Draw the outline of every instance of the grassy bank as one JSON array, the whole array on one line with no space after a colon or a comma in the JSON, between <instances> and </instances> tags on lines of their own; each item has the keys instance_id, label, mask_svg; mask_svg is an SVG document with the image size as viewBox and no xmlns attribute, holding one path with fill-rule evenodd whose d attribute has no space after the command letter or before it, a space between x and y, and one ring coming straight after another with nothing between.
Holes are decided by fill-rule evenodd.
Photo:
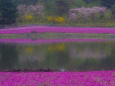
<instances>
[{"instance_id":1,"label":"grassy bank","mask_svg":"<svg viewBox=\"0 0 115 86\"><path fill-rule=\"evenodd\" d=\"M20 22L22 23L17 23L10 25L0 25L0 29L5 29L9 28L20 27L33 26L54 26L59 27L57 26L71 27L89 27L93 28L98 27L111 28L115 28L115 22L105 23L75 23L77 24L73 23L69 23L59 24L51 23L47 23L33 22Z\"/></svg>"},{"instance_id":2,"label":"grassy bank","mask_svg":"<svg viewBox=\"0 0 115 86\"><path fill-rule=\"evenodd\" d=\"M32 22L20 22L22 23L17 23L17 26L35 26L44 25L48 26L46 25L53 26L66 26L70 27L68 26L75 27L104 27L107 28L105 27L115 28L115 22L105 23L75 23L77 24L73 23L68 23L60 24L50 23L46 23Z\"/></svg>"}]
</instances>

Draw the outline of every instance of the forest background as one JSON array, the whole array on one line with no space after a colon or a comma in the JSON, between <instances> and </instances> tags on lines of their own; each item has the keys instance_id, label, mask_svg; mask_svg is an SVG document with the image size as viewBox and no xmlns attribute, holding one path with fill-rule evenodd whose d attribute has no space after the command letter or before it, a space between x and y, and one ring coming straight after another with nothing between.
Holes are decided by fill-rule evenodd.
<instances>
[{"instance_id":1,"label":"forest background","mask_svg":"<svg viewBox=\"0 0 115 86\"><path fill-rule=\"evenodd\" d=\"M94 26L111 27L115 27L115 0L0 0L0 25L4 25L15 24L19 25L26 24L31 24L48 25L61 25L78 26L89 26L87 27Z\"/></svg>"}]
</instances>

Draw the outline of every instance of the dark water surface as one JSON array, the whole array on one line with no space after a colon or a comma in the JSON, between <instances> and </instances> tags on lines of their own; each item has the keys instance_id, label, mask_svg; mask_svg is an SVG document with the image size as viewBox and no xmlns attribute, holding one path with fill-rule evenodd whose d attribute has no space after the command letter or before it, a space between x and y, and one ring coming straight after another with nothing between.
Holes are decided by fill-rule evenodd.
<instances>
[{"instance_id":1,"label":"dark water surface","mask_svg":"<svg viewBox=\"0 0 115 86\"><path fill-rule=\"evenodd\" d=\"M0 45L0 71L9 70L7 71L20 69L22 70L26 69L31 70L46 70L46 69L62 71L89 71L108 70L115 70L115 41L107 40L105 41L85 41L61 42L40 43L35 43L37 44L31 43L10 43L4 42L6 43L1 42ZM32 41L34 41L33 39Z\"/></svg>"}]
</instances>

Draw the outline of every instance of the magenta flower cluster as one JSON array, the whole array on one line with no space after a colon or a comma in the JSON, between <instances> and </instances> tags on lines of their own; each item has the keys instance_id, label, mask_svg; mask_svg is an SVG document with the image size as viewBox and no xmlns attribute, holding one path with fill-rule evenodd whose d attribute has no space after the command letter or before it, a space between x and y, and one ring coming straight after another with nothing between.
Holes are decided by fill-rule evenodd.
<instances>
[{"instance_id":1,"label":"magenta flower cluster","mask_svg":"<svg viewBox=\"0 0 115 86\"><path fill-rule=\"evenodd\" d=\"M91 71L89 72L0 72L0 86L115 86L115 71Z\"/></svg>"}]
</instances>

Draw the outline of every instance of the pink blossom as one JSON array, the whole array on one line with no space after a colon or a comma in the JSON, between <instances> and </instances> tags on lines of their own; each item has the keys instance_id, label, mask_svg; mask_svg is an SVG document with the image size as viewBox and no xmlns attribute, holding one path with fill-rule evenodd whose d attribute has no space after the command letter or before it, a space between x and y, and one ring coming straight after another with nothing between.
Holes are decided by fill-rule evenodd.
<instances>
[{"instance_id":1,"label":"pink blossom","mask_svg":"<svg viewBox=\"0 0 115 86\"><path fill-rule=\"evenodd\" d=\"M89 17L94 17L95 13L97 13L101 15L102 16L104 16L104 14L106 11L111 12L110 10L109 10L105 7L96 7L96 6L92 8L88 8L82 7L83 8L70 9L69 12L69 18L70 20L78 18L76 17L79 16L79 12L81 16L85 19L87 19ZM74 15L73 16L73 14L74 14Z\"/></svg>"}]
</instances>

